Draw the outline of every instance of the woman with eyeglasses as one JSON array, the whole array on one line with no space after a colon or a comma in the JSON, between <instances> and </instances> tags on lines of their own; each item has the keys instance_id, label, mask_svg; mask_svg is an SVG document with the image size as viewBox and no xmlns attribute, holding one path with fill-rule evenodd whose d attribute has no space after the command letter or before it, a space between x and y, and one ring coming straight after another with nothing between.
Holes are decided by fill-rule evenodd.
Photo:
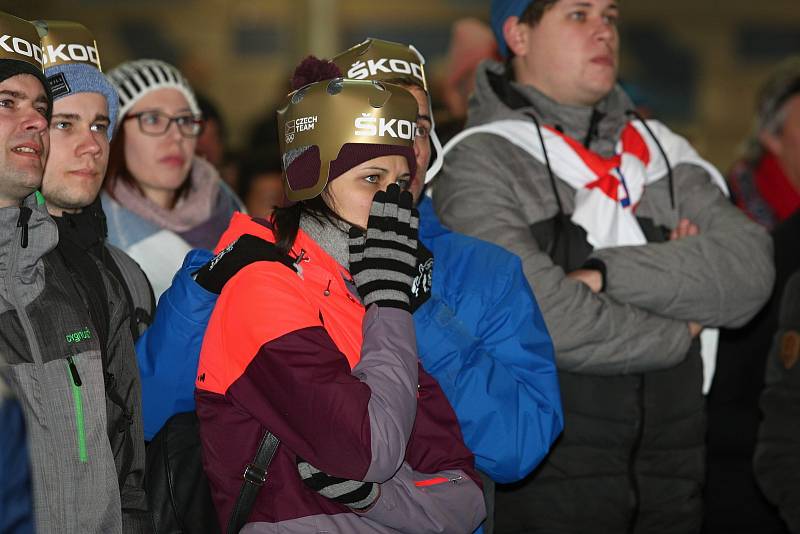
<instances>
[{"instance_id":1,"label":"woman with eyeglasses","mask_svg":"<svg viewBox=\"0 0 800 534\"><path fill-rule=\"evenodd\" d=\"M227 225L233 212L241 209L241 202L223 183L214 167L203 159L194 156L197 139L203 130L203 120L193 92L183 75L174 66L158 60L137 60L122 64L107 74L119 94L121 107L118 128L111 145L108 169L104 185L103 206L107 218L109 242L121 248L139 263L151 282L156 298L167 288L187 252L193 248L212 249Z\"/></svg>"}]
</instances>

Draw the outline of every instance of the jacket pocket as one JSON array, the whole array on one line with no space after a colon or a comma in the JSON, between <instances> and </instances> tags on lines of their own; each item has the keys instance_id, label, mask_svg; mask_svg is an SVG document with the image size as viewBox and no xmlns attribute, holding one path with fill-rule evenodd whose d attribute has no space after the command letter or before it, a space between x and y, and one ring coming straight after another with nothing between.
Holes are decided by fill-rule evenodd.
<instances>
[{"instance_id":1,"label":"jacket pocket","mask_svg":"<svg viewBox=\"0 0 800 534\"><path fill-rule=\"evenodd\" d=\"M70 355L66 360L74 408L76 431L77 447L79 460L85 464L88 460L88 455L86 443L86 428L85 423L82 390L82 381L76 365Z\"/></svg>"},{"instance_id":2,"label":"jacket pocket","mask_svg":"<svg viewBox=\"0 0 800 534\"><path fill-rule=\"evenodd\" d=\"M40 364L21 364L10 367L17 395L26 413L37 532L68 532L120 534L122 529L120 490L107 430L106 402L101 359L98 351L84 351L67 358L63 357Z\"/></svg>"}]
</instances>

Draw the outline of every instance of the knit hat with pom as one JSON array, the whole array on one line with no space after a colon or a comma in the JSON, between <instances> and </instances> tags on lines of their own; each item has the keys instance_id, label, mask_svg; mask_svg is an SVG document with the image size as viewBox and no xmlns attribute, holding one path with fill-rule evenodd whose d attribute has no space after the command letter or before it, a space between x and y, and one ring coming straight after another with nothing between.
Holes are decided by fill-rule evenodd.
<instances>
[{"instance_id":1,"label":"knit hat with pom","mask_svg":"<svg viewBox=\"0 0 800 534\"><path fill-rule=\"evenodd\" d=\"M352 168L368 160L384 156L397 155L405 157L412 175L417 167L413 146L417 106L415 98L402 87L390 84L342 79L341 72L332 62L309 56L302 61L295 71L292 80L293 92L278 112L279 137L288 197L293 201L309 199L320 194L327 184Z\"/></svg>"}]
</instances>

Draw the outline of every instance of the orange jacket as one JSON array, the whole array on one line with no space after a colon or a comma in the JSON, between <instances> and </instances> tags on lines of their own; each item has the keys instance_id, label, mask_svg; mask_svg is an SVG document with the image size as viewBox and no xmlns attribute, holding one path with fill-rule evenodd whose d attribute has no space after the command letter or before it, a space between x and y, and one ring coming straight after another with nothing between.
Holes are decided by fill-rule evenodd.
<instances>
[{"instance_id":1,"label":"orange jacket","mask_svg":"<svg viewBox=\"0 0 800 534\"><path fill-rule=\"evenodd\" d=\"M455 415L437 383L418 364L411 314L402 310L362 307L348 272L301 230L290 255L300 257L298 274L278 262L256 262L244 268L227 283L212 314L202 348L196 385L196 398L206 469L221 522L224 526L240 489L242 469L252 459L265 427L278 436L282 443L270 468L269 480L260 493L249 521L264 527L263 531L302 532L309 527L301 518L315 517L315 525L328 525L332 530L360 532L471 532L483 518L483 501L471 454L464 445ZM361 516L304 486L295 467L298 456L334 477L381 482L381 496L373 509ZM237 213L220 243L224 246L246 233L274 242L274 235L266 222ZM455 483L429 485L430 480Z\"/></svg>"}]
</instances>

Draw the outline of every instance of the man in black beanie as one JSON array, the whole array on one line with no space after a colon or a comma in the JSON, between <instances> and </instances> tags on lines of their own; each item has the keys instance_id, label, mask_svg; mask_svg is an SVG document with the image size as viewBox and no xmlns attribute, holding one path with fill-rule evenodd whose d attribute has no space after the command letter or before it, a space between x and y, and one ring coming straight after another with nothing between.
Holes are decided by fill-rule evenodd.
<instances>
[{"instance_id":1,"label":"man in black beanie","mask_svg":"<svg viewBox=\"0 0 800 534\"><path fill-rule=\"evenodd\" d=\"M26 420L34 499L34 517L37 532L61 532L112 533L149 531L149 516L136 524L123 524L123 508L131 505L121 491L108 430L123 434L141 415L123 408L121 417L108 418L106 408L107 393L119 378L107 374L103 364L106 351L134 359L127 307L118 287L106 279L108 298L99 302L86 289L86 281L74 272L56 248L59 238L57 227L47 211L39 190L49 150L49 122L53 102L43 71L44 55L35 25L0 11L0 197L0 274L0 351L6 362L0 366L0 374L19 400ZM101 325L95 320L98 308L106 307L109 320Z\"/></svg>"},{"instance_id":2,"label":"man in black beanie","mask_svg":"<svg viewBox=\"0 0 800 534\"><path fill-rule=\"evenodd\" d=\"M17 205L40 185L49 143L47 128L53 102L42 69L42 55L37 32L31 24L10 15L0 14L0 110L0 142L4 147L0 159L0 207Z\"/></svg>"}]
</instances>

